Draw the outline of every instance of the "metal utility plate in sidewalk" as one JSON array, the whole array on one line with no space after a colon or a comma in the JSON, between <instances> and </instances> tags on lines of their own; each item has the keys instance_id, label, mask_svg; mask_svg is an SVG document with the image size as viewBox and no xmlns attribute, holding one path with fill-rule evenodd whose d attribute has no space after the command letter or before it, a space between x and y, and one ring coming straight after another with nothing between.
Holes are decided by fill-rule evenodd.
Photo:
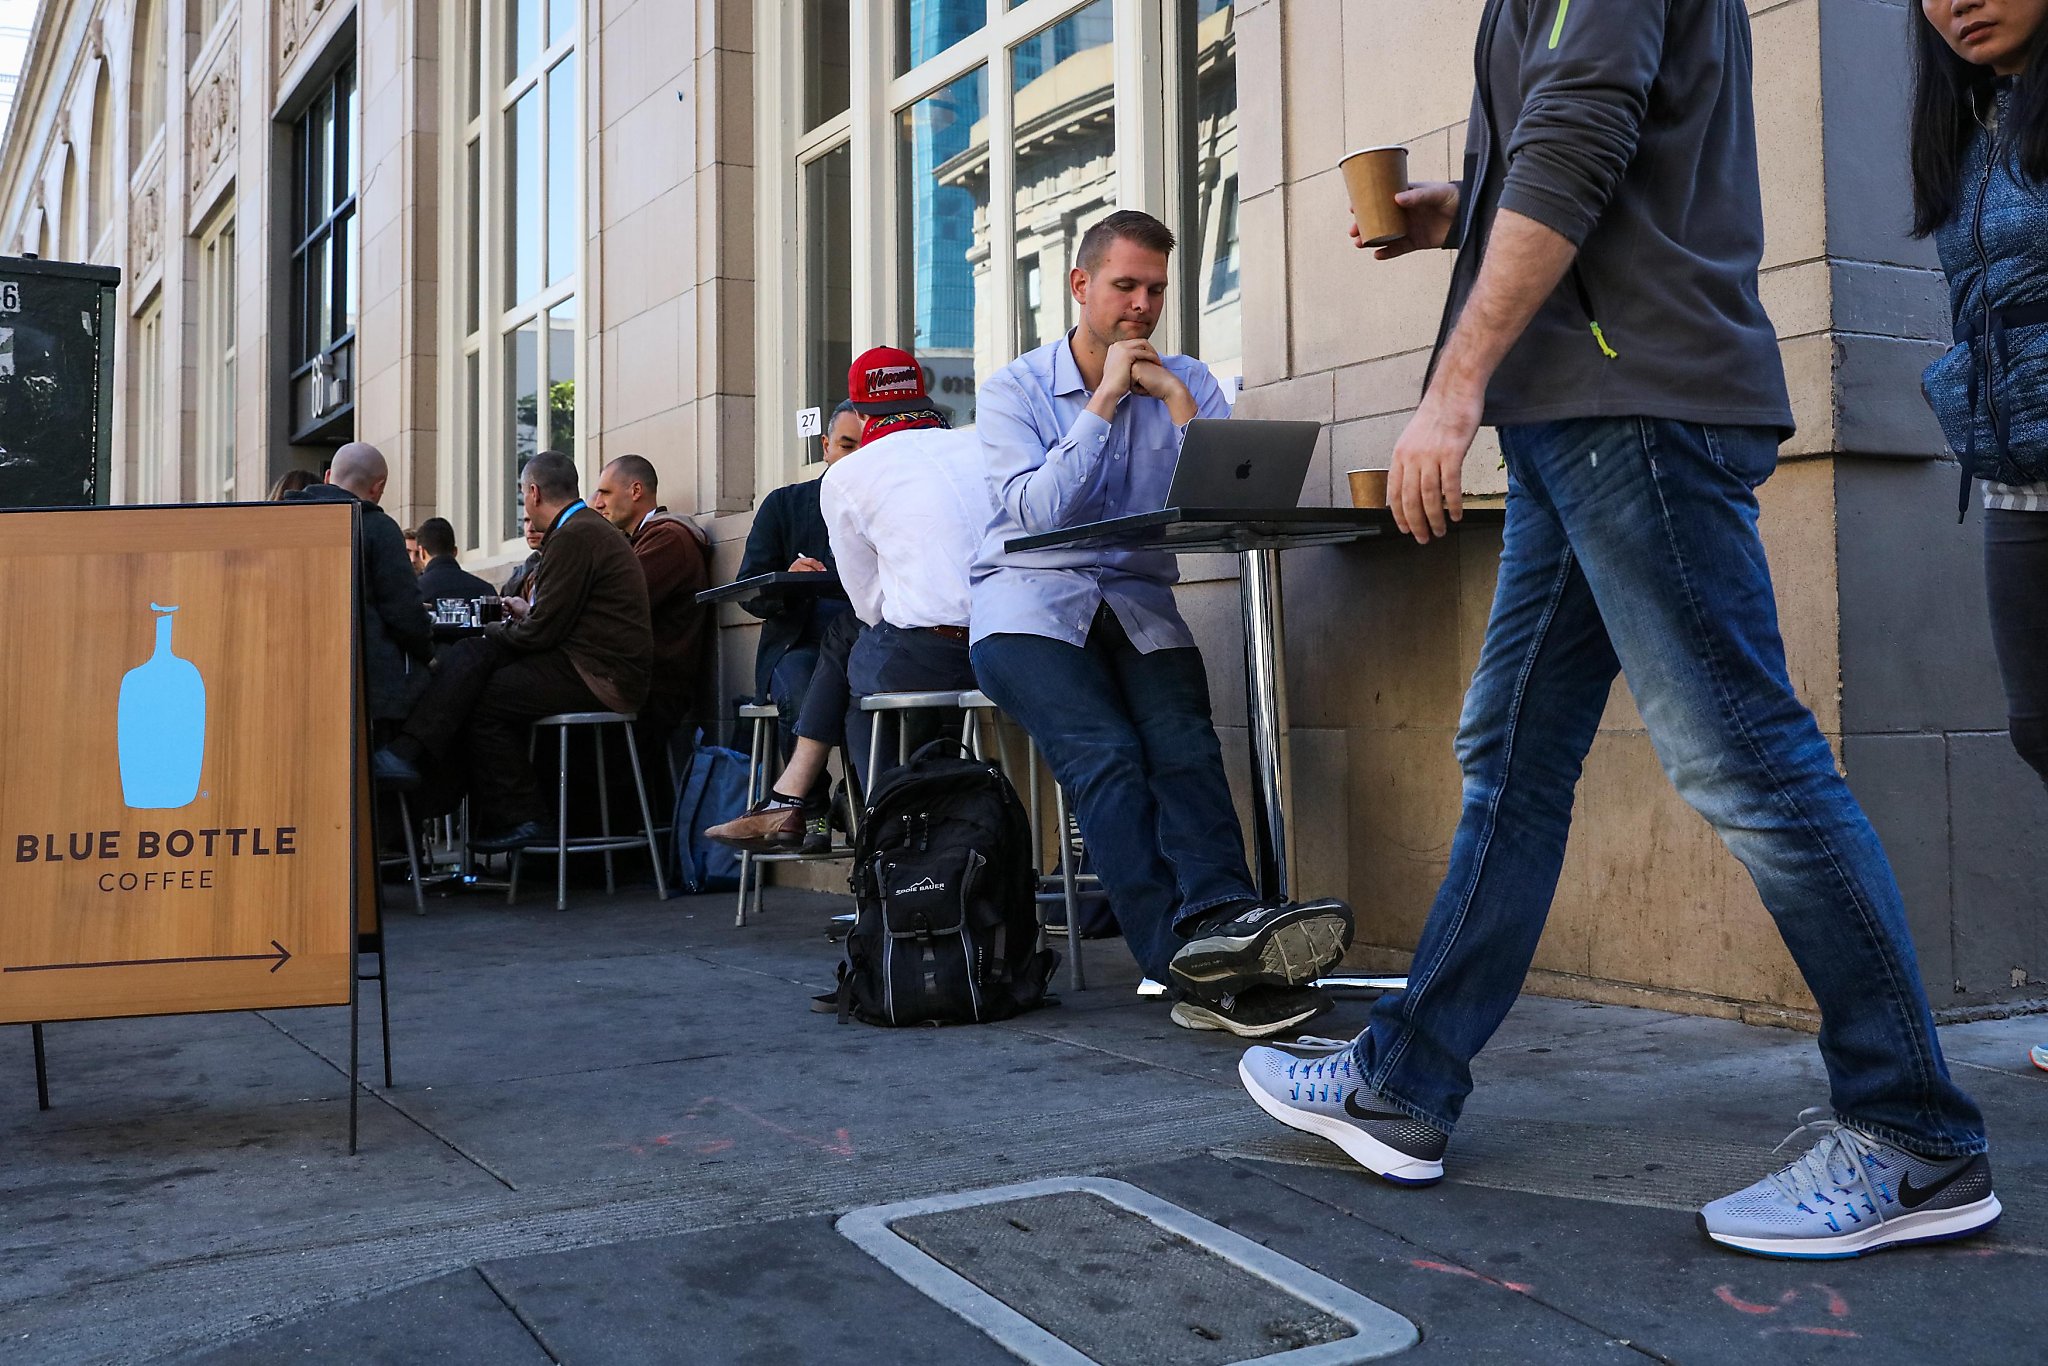
<instances>
[{"instance_id":1,"label":"metal utility plate in sidewalk","mask_svg":"<svg viewBox=\"0 0 2048 1366\"><path fill-rule=\"evenodd\" d=\"M930 1298L964 1318L1031 1366L1146 1366L1169 1359L1179 1366L1226 1366L1245 1361L1267 1366L1347 1366L1391 1356L1419 1342L1418 1329L1400 1314L1264 1246L1122 1181L1073 1176L864 1208L837 1220L838 1231Z\"/></svg>"}]
</instances>

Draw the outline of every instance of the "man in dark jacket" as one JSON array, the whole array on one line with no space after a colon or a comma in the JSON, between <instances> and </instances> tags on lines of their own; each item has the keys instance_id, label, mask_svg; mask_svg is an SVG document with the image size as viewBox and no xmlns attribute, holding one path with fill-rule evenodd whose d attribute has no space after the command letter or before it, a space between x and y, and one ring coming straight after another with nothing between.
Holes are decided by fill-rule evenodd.
<instances>
[{"instance_id":1,"label":"man in dark jacket","mask_svg":"<svg viewBox=\"0 0 2048 1366\"><path fill-rule=\"evenodd\" d=\"M378 506L389 476L387 462L375 446L352 442L338 449L322 484L314 484L288 496L286 500L361 504L362 643L369 712L372 723L402 721L425 684L432 651L431 623L419 593L401 527Z\"/></svg>"},{"instance_id":2,"label":"man in dark jacket","mask_svg":"<svg viewBox=\"0 0 2048 1366\"><path fill-rule=\"evenodd\" d=\"M1793 424L1775 332L1757 297L1763 230L1752 97L1750 28L1743 0L1586 0L1553 6L1490 0L1481 22L1464 183L1407 190L1408 236L1379 254L1457 245L1450 297L1424 396L1392 453L1388 502L1399 527L1424 543L1460 514L1460 473L1480 424L1497 426L1509 476L1505 536L1491 618L1457 735L1464 799L1445 878L1420 936L1406 990L1383 995L1355 1046L1310 1063L1264 1047L1245 1055L1239 1076L1261 1108L1400 1185L1440 1180L1447 1141L1474 1082L1469 1064L1508 1013L1530 967L1564 861L1576 782L1619 674L1625 677L1666 775L1745 866L1816 1000L1833 1105L1817 1146L1790 1167L1702 1208L1698 1227L1716 1245L1779 1257L1836 1257L1969 1234L1998 1220L1981 1113L1946 1070L1892 867L1788 673L1755 498Z\"/></svg>"},{"instance_id":3,"label":"man in dark jacket","mask_svg":"<svg viewBox=\"0 0 2048 1366\"><path fill-rule=\"evenodd\" d=\"M820 645L833 621L849 609L844 597L808 595L787 597L765 596L747 604L747 610L764 619L757 647L754 698L770 700L780 709L783 758L787 762L796 740L795 724L819 657ZM773 490L761 501L748 537L738 578L773 572L836 572L824 519L820 511L820 482L814 478ZM824 463L828 466L859 445L864 419L847 403L840 404L821 439Z\"/></svg>"},{"instance_id":4,"label":"man in dark jacket","mask_svg":"<svg viewBox=\"0 0 2048 1366\"><path fill-rule=\"evenodd\" d=\"M373 756L378 780L402 787L420 782L420 764L465 758L478 851L497 852L537 842L543 835L540 791L528 756L530 723L543 716L574 711L638 711L647 696L653 648L645 579L627 541L578 497L575 464L565 455L547 451L530 458L519 477L526 514L545 531L532 606L520 599L504 599L509 619L451 650L394 742Z\"/></svg>"},{"instance_id":5,"label":"man in dark jacket","mask_svg":"<svg viewBox=\"0 0 2048 1366\"><path fill-rule=\"evenodd\" d=\"M601 472L589 504L626 535L646 579L654 639L653 674L643 714L650 743L669 734L688 714L709 671L713 608L696 602L696 595L711 585L704 538L694 523L658 505L658 474L646 458L629 453L612 461Z\"/></svg>"},{"instance_id":6,"label":"man in dark jacket","mask_svg":"<svg viewBox=\"0 0 2048 1366\"><path fill-rule=\"evenodd\" d=\"M452 526L445 518L435 517L422 522L417 531L417 540L426 561L418 576L419 590L422 601L430 607L440 599L473 599L497 596L496 592L487 581L462 569L456 557L456 542Z\"/></svg>"}]
</instances>

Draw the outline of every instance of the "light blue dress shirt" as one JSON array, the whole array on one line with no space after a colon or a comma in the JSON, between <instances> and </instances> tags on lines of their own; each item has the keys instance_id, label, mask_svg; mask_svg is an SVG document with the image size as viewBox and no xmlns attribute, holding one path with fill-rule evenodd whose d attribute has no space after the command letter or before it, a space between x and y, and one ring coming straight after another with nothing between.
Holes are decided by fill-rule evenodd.
<instances>
[{"instance_id":1,"label":"light blue dress shirt","mask_svg":"<svg viewBox=\"0 0 2048 1366\"><path fill-rule=\"evenodd\" d=\"M1012 554L1003 549L1011 539L1162 509L1184 434L1161 399L1125 394L1109 423L1086 410L1091 397L1074 360L1069 335L1021 356L978 388L976 422L997 507L973 571L971 634L974 642L995 634L1030 634L1082 646L1100 604L1107 602L1140 652L1193 646L1193 637L1176 609L1172 587L1178 581L1177 558L1163 551L1061 549ZM1162 361L1188 388L1201 418L1228 418L1231 406L1205 364L1189 356L1166 355Z\"/></svg>"}]
</instances>

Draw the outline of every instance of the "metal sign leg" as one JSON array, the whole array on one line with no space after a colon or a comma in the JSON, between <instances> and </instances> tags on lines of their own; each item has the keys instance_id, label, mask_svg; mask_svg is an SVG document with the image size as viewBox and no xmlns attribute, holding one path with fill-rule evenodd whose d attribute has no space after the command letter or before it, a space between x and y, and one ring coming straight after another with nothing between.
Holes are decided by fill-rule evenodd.
<instances>
[{"instance_id":1,"label":"metal sign leg","mask_svg":"<svg viewBox=\"0 0 2048 1366\"><path fill-rule=\"evenodd\" d=\"M33 1023L31 1027L39 1111L48 1111L51 1107L49 1097L44 1035L42 1023Z\"/></svg>"},{"instance_id":2,"label":"metal sign leg","mask_svg":"<svg viewBox=\"0 0 2048 1366\"><path fill-rule=\"evenodd\" d=\"M1278 550L1265 549L1240 552L1240 583L1246 662L1247 701L1258 890L1263 901L1284 901L1290 893L1285 809L1287 712L1284 630Z\"/></svg>"}]
</instances>

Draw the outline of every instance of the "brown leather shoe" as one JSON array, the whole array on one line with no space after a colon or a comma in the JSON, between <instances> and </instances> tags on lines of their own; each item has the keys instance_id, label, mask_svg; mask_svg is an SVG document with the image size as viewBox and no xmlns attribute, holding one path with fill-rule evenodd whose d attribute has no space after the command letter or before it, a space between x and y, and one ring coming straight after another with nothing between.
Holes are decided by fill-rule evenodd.
<instances>
[{"instance_id":1,"label":"brown leather shoe","mask_svg":"<svg viewBox=\"0 0 2048 1366\"><path fill-rule=\"evenodd\" d=\"M742 816L705 830L706 839L749 853L775 853L796 850L802 845L805 833L805 811L800 805L772 804L765 798Z\"/></svg>"}]
</instances>

